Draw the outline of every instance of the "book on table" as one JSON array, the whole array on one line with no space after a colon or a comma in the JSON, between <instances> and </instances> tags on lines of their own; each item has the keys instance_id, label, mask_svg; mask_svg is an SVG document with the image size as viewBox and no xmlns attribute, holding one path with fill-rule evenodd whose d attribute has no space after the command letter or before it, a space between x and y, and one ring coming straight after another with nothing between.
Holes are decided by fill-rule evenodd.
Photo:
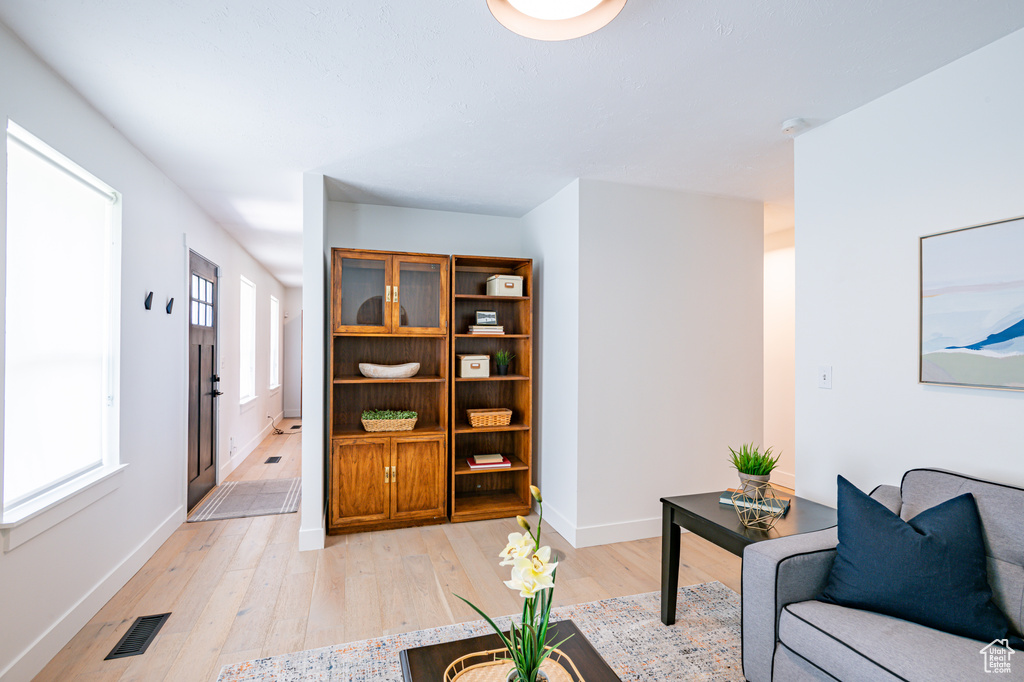
<instances>
[{"instance_id":1,"label":"book on table","mask_svg":"<svg viewBox=\"0 0 1024 682\"><path fill-rule=\"evenodd\" d=\"M467 464L472 469L488 469L511 468L511 462L508 458L500 454L490 454L486 455L477 455L467 458Z\"/></svg>"},{"instance_id":2,"label":"book on table","mask_svg":"<svg viewBox=\"0 0 1024 682\"><path fill-rule=\"evenodd\" d=\"M781 512L784 516L788 511L790 504L789 500L780 498L772 499L764 499L756 502L751 498L745 495L740 495L735 500L732 496L740 491L734 489L729 489L722 493L719 499L720 504L731 506L738 506L744 508L755 508L761 511L772 512Z\"/></svg>"}]
</instances>

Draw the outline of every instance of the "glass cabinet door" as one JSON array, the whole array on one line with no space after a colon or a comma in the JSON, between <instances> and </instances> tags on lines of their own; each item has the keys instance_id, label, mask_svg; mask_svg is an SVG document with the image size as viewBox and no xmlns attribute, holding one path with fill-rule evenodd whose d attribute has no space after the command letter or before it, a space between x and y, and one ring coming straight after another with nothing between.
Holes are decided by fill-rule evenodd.
<instances>
[{"instance_id":1,"label":"glass cabinet door","mask_svg":"<svg viewBox=\"0 0 1024 682\"><path fill-rule=\"evenodd\" d=\"M406 256L394 255L394 284L392 292L392 317L391 328L393 332L406 333L441 334L447 332L446 300L448 293L448 259L424 256Z\"/></svg>"},{"instance_id":2,"label":"glass cabinet door","mask_svg":"<svg viewBox=\"0 0 1024 682\"><path fill-rule=\"evenodd\" d=\"M332 313L334 332L350 332L381 333L391 331L391 279L389 270L390 256L381 254L364 254L353 252L342 253L335 250L333 255L332 270L334 301Z\"/></svg>"}]
</instances>

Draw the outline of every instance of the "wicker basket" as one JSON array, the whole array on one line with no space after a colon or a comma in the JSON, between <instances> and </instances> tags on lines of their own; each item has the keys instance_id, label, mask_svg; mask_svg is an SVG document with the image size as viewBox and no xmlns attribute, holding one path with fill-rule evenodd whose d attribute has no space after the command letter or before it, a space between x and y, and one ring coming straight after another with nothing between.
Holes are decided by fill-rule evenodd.
<instances>
[{"instance_id":1,"label":"wicker basket","mask_svg":"<svg viewBox=\"0 0 1024 682\"><path fill-rule=\"evenodd\" d=\"M505 408L490 408L488 409L471 409L467 410L467 414L470 425L475 428L486 427L509 426L512 416L512 410Z\"/></svg>"},{"instance_id":2,"label":"wicker basket","mask_svg":"<svg viewBox=\"0 0 1024 682\"><path fill-rule=\"evenodd\" d=\"M361 420L365 430L369 432L409 431L413 430L417 421L418 418L391 420Z\"/></svg>"},{"instance_id":3,"label":"wicker basket","mask_svg":"<svg viewBox=\"0 0 1024 682\"><path fill-rule=\"evenodd\" d=\"M508 653L504 648L470 654L462 657L450 664L444 673L443 682L506 682L507 675L512 667L511 661L507 659ZM547 675L550 682L586 682L570 658L559 649L554 649L548 659L542 664L541 669Z\"/></svg>"}]
</instances>

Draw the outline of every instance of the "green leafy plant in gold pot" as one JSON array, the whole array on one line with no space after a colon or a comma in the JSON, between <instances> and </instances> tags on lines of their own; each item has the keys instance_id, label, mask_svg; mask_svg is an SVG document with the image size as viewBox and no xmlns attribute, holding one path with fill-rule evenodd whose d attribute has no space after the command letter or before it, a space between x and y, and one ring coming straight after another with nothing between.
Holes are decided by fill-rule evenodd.
<instances>
[{"instance_id":1,"label":"green leafy plant in gold pot","mask_svg":"<svg viewBox=\"0 0 1024 682\"><path fill-rule=\"evenodd\" d=\"M513 620L507 634L483 611L463 597L456 595L487 621L501 639L508 652L512 669L508 672L507 682L539 682L549 679L540 666L564 640L549 646L549 620L552 605L557 562L552 561L550 546L541 546L541 527L543 519L543 503L540 489L531 485L531 493L538 504L540 516L535 531L523 516L516 517L519 525L526 532L509 534L508 543L499 555L501 566L511 566L511 576L504 584L511 589L517 590L524 599L521 617L518 624Z\"/></svg>"}]
</instances>

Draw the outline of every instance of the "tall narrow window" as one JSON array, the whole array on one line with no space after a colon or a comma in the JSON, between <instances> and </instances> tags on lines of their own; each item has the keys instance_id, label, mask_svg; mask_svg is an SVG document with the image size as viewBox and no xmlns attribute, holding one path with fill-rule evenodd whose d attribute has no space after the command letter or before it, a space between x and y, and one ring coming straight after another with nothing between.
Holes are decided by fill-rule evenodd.
<instances>
[{"instance_id":1,"label":"tall narrow window","mask_svg":"<svg viewBox=\"0 0 1024 682\"><path fill-rule=\"evenodd\" d=\"M244 403L254 399L256 395L256 291L254 283L242 276L241 280L240 307L240 401Z\"/></svg>"},{"instance_id":2,"label":"tall narrow window","mask_svg":"<svg viewBox=\"0 0 1024 682\"><path fill-rule=\"evenodd\" d=\"M277 388L280 384L280 308L278 298L270 296L270 369L269 376L270 388Z\"/></svg>"},{"instance_id":3,"label":"tall narrow window","mask_svg":"<svg viewBox=\"0 0 1024 682\"><path fill-rule=\"evenodd\" d=\"M15 124L8 121L6 147L7 154L6 311L2 508L5 521L21 518L26 507L53 502L76 490L76 480L118 463L118 368L120 292L120 196L111 188Z\"/></svg>"}]
</instances>

